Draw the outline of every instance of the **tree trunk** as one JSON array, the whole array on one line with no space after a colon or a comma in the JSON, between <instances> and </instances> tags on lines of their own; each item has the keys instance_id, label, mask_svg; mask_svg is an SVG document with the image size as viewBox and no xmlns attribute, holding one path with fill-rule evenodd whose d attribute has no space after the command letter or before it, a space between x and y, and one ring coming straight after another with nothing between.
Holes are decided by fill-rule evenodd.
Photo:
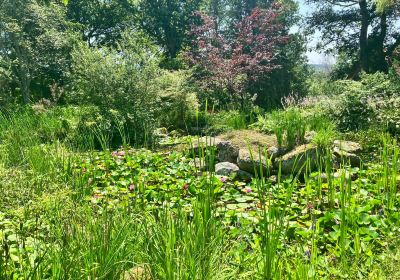
<instances>
[{"instance_id":1,"label":"tree trunk","mask_svg":"<svg viewBox=\"0 0 400 280\"><path fill-rule=\"evenodd\" d=\"M388 26L387 21L387 15L385 11L381 13L380 20L380 32L378 46L379 50L378 59L378 66L377 64L378 70L386 72L388 71L388 64L386 60L387 52L385 48L385 41L387 34L387 30Z\"/></svg>"},{"instance_id":2,"label":"tree trunk","mask_svg":"<svg viewBox=\"0 0 400 280\"><path fill-rule=\"evenodd\" d=\"M367 1L365 0L359 0L360 11L361 15L361 26L359 42L360 52L360 69L366 72L369 72L368 61L368 37L369 15Z\"/></svg>"}]
</instances>

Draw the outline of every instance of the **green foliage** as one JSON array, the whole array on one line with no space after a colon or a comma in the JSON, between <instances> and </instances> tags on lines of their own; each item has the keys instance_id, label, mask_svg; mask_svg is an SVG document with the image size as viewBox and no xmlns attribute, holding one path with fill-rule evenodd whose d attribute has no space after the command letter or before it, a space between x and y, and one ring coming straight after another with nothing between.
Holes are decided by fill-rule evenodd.
<instances>
[{"instance_id":1,"label":"green foliage","mask_svg":"<svg viewBox=\"0 0 400 280\"><path fill-rule=\"evenodd\" d=\"M197 168L189 164L190 160L179 153L164 153L145 150L124 149L82 154L77 158L65 153L64 160L58 159L59 165L50 164L40 169L1 169L0 183L2 210L0 214L0 277L6 279L13 277L35 279L68 277L66 279L89 278L122 279L128 274L150 276L154 279L305 279L309 278L328 279L346 274L350 278L387 275L394 271L394 254L386 248L393 246L400 230L397 209L400 203L396 189L399 172L399 149L395 141L387 139L383 142L382 155L364 169L343 169L338 177L332 170L322 175L328 157L322 159L317 172L305 175L305 183L300 183L295 176L283 181L279 175L277 184L263 178L256 178L249 184L205 173L198 175ZM330 186L335 186L331 205L328 199ZM55 153L48 151L49 159L56 159ZM36 194L25 193L26 189L35 190ZM21 187L30 182L30 188ZM36 153L37 161L42 158Z\"/></svg>"},{"instance_id":2,"label":"green foliage","mask_svg":"<svg viewBox=\"0 0 400 280\"><path fill-rule=\"evenodd\" d=\"M277 62L280 66L279 68L274 70L270 75L265 77L258 82L252 84L249 90L251 95L256 94L255 103L262 108L268 110L279 108L281 105L281 100L286 97L294 93L299 96L304 96L308 94L308 91L306 81L311 75L310 69L306 62L305 51L305 42L300 34L294 34L288 44L282 48Z\"/></svg>"},{"instance_id":3,"label":"green foliage","mask_svg":"<svg viewBox=\"0 0 400 280\"><path fill-rule=\"evenodd\" d=\"M289 149L292 149L295 145L304 141L305 132L306 132L308 124L306 119L301 113L299 109L294 107L287 108L289 109L278 111L274 111L264 116L260 115L258 117L258 121L251 126L261 131L268 133L273 133L276 135L279 147L285 146Z\"/></svg>"},{"instance_id":4,"label":"green foliage","mask_svg":"<svg viewBox=\"0 0 400 280\"><path fill-rule=\"evenodd\" d=\"M331 123L329 123L320 129L315 129L317 133L313 136L312 143L313 143L317 146L323 148L329 148L332 143L332 142L337 135L336 127Z\"/></svg>"},{"instance_id":5,"label":"green foliage","mask_svg":"<svg viewBox=\"0 0 400 280\"><path fill-rule=\"evenodd\" d=\"M231 110L227 111L223 111L212 113L207 115L207 124L206 133L214 135L225 132L233 130L237 130L246 129L248 125L252 123L252 112L250 115L236 110Z\"/></svg>"},{"instance_id":6,"label":"green foliage","mask_svg":"<svg viewBox=\"0 0 400 280\"><path fill-rule=\"evenodd\" d=\"M13 86L13 93L19 93L18 99L28 103L32 99L49 98L51 94L49 86L53 84L62 84L65 79L64 75L70 64L70 55L73 45L77 38L74 30L65 19L65 8L59 4L51 3L48 5L42 5L36 1L32 0L24 0L10 1L2 1L0 8L0 23L3 31L0 37L0 51L4 60L8 66L6 69L10 71L9 81ZM38 94L32 96L32 93Z\"/></svg>"},{"instance_id":7,"label":"green foliage","mask_svg":"<svg viewBox=\"0 0 400 280\"><path fill-rule=\"evenodd\" d=\"M91 46L115 46L121 38L124 32L132 28L135 23L134 17L137 16L136 10L137 10L135 1L124 0L114 1L92 0L81 1L79 0L70 0L67 7L67 12L66 16L69 21L79 26L83 40Z\"/></svg>"},{"instance_id":8,"label":"green foliage","mask_svg":"<svg viewBox=\"0 0 400 280\"><path fill-rule=\"evenodd\" d=\"M353 131L373 128L378 131L387 131L395 135L398 133L399 121L399 111L398 109L400 86L398 77L394 74L374 73L376 74L362 74L360 81L342 80L334 81L322 80L319 84L317 80L310 83L311 92L313 96L303 99L300 103L301 108L308 114L315 114L323 116L337 124L339 129L343 131Z\"/></svg>"},{"instance_id":9,"label":"green foliage","mask_svg":"<svg viewBox=\"0 0 400 280\"><path fill-rule=\"evenodd\" d=\"M139 23L142 29L155 39L159 45L163 47L168 58L175 58L187 40L186 34L190 29L191 24L193 24L193 13L198 10L201 4L201 0L184 1L180 0L159 1L153 0L149 0L145 1L141 1L139 6L140 16Z\"/></svg>"},{"instance_id":10,"label":"green foliage","mask_svg":"<svg viewBox=\"0 0 400 280\"><path fill-rule=\"evenodd\" d=\"M170 127L188 130L190 125L192 124L191 121L195 119L196 111L198 111L199 107L196 94L193 88L188 81L190 75L186 72L181 70L173 72L163 71L162 75L155 82L157 87L158 95L160 99L161 109L159 113L162 118L160 118L161 126Z\"/></svg>"},{"instance_id":11,"label":"green foliage","mask_svg":"<svg viewBox=\"0 0 400 280\"><path fill-rule=\"evenodd\" d=\"M383 13L384 11L389 9L394 6L395 6L396 2L395 0L376 0L376 8L379 13Z\"/></svg>"},{"instance_id":12,"label":"green foliage","mask_svg":"<svg viewBox=\"0 0 400 280\"><path fill-rule=\"evenodd\" d=\"M314 34L317 30L321 31L323 35L320 41L317 45L317 49L340 54L341 56L339 73L341 77L358 78L361 72L374 73L379 71L388 72L389 68L389 61L393 57L395 48L399 45L399 34L392 29L396 24L399 18L397 5L392 5L394 1L388 0L380 0L376 1L360 0L357 4L351 1L346 0L341 2L331 1L310 0L309 3L314 4L314 8L311 14L307 19L307 25L308 33ZM393 40L388 40L388 38L393 38Z\"/></svg>"},{"instance_id":13,"label":"green foliage","mask_svg":"<svg viewBox=\"0 0 400 280\"><path fill-rule=\"evenodd\" d=\"M89 49L86 45L81 45L73 52L73 63L70 75L71 94L68 98L70 102L99 106L100 114L110 122L114 119L115 113L125 123L128 134L134 143L142 143L149 140L151 133L157 124L157 113L160 106L160 102L157 90L156 79L160 76L161 72L158 66L159 60L156 54L157 48L141 33L125 34L123 40L119 46L119 50L106 48L98 49Z\"/></svg>"}]
</instances>

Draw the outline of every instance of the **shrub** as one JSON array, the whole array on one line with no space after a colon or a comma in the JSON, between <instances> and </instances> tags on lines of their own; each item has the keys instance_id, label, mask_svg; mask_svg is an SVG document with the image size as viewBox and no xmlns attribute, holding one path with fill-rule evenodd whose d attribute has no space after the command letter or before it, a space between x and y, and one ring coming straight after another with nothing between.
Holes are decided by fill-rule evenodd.
<instances>
[{"instance_id":1,"label":"shrub","mask_svg":"<svg viewBox=\"0 0 400 280\"><path fill-rule=\"evenodd\" d=\"M156 54L157 50L143 34L125 34L123 39L118 49L103 48L99 49L90 49L84 45L77 47L73 54L73 63L70 75L70 87L69 102L98 106L102 117L112 123L116 114L125 124L126 130L131 139L137 143L143 143L148 141L152 131L157 125L157 111L160 106L155 83L161 72L158 66L159 60Z\"/></svg>"},{"instance_id":2,"label":"shrub","mask_svg":"<svg viewBox=\"0 0 400 280\"><path fill-rule=\"evenodd\" d=\"M188 80L189 74L184 71L173 71L175 72L164 71L162 75L157 79L156 84L158 87L157 91L161 101L160 115L163 117L160 121L161 126L177 128L187 128L190 123L195 117L199 105L197 99L194 89L189 85Z\"/></svg>"},{"instance_id":3,"label":"shrub","mask_svg":"<svg viewBox=\"0 0 400 280\"><path fill-rule=\"evenodd\" d=\"M372 128L389 131L392 135L399 133L400 123L400 111L398 110L400 102L400 85L398 77L393 74L376 73L374 74L363 74L359 81L344 80L336 81L332 81L322 80L319 85L316 81L311 82L310 87L312 96L307 97L299 101L295 106L301 107L303 111L310 115L316 114L322 116L336 123L338 127L341 131L357 131Z\"/></svg>"}]
</instances>

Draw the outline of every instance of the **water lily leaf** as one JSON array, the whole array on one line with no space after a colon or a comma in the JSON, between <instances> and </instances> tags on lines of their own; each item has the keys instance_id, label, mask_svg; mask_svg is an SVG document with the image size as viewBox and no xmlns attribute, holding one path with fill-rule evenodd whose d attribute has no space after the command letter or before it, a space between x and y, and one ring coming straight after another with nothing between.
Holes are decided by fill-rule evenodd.
<instances>
[{"instance_id":1,"label":"water lily leaf","mask_svg":"<svg viewBox=\"0 0 400 280\"><path fill-rule=\"evenodd\" d=\"M253 197L247 196L242 196L234 199L236 200L236 201L240 203L248 202L249 201L253 201L254 199Z\"/></svg>"},{"instance_id":2,"label":"water lily leaf","mask_svg":"<svg viewBox=\"0 0 400 280\"><path fill-rule=\"evenodd\" d=\"M370 221L370 216L366 213L362 213L358 216L358 220L357 220L359 224L366 224L364 225L370 224L371 220Z\"/></svg>"}]
</instances>

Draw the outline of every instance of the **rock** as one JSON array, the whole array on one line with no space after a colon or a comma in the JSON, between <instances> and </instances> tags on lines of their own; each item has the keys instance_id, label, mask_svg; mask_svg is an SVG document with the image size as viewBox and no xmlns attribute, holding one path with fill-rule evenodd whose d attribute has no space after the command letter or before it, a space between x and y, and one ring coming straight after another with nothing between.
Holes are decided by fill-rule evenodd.
<instances>
[{"instance_id":1,"label":"rock","mask_svg":"<svg viewBox=\"0 0 400 280\"><path fill-rule=\"evenodd\" d=\"M251 181L253 177L251 173L241 170L240 169L237 173L237 175L238 179L245 182L249 182Z\"/></svg>"},{"instance_id":2,"label":"rock","mask_svg":"<svg viewBox=\"0 0 400 280\"><path fill-rule=\"evenodd\" d=\"M214 137L203 137L199 138L192 138L191 142L188 147L190 151L195 151L193 152L197 155L199 154L204 150L210 148L216 148L216 147L222 140L218 138Z\"/></svg>"},{"instance_id":3,"label":"rock","mask_svg":"<svg viewBox=\"0 0 400 280\"><path fill-rule=\"evenodd\" d=\"M151 280L153 279L150 268L148 265L138 265L125 272L121 278L121 280Z\"/></svg>"},{"instance_id":4,"label":"rock","mask_svg":"<svg viewBox=\"0 0 400 280\"><path fill-rule=\"evenodd\" d=\"M204 157L203 159L202 159L198 157L195 158L190 160L189 165L195 167L197 170L202 171L206 170L206 165Z\"/></svg>"},{"instance_id":5,"label":"rock","mask_svg":"<svg viewBox=\"0 0 400 280\"><path fill-rule=\"evenodd\" d=\"M357 154L362 151L362 148L360 144L355 142L349 141L339 140L335 140L333 144L334 148L335 149L349 153L353 154Z\"/></svg>"},{"instance_id":6,"label":"rock","mask_svg":"<svg viewBox=\"0 0 400 280\"><path fill-rule=\"evenodd\" d=\"M154 134L155 136L162 137L162 138L168 136L168 132L166 128L164 127L160 128L158 128L154 130Z\"/></svg>"},{"instance_id":7,"label":"rock","mask_svg":"<svg viewBox=\"0 0 400 280\"><path fill-rule=\"evenodd\" d=\"M307 131L304 136L304 140L306 144L312 143L313 140L317 134L317 132L313 131Z\"/></svg>"},{"instance_id":8,"label":"rock","mask_svg":"<svg viewBox=\"0 0 400 280\"><path fill-rule=\"evenodd\" d=\"M332 177L331 179L340 179L343 175L344 174L346 180L350 179L353 181L357 179L358 177L359 176L355 173L353 174L347 170L341 169L332 174L331 173ZM321 172L320 177L323 183L327 183L328 181L328 174L324 173L322 173Z\"/></svg>"},{"instance_id":9,"label":"rock","mask_svg":"<svg viewBox=\"0 0 400 280\"><path fill-rule=\"evenodd\" d=\"M265 156L261 155L261 160L258 152L252 152L252 154L246 149L240 149L239 151L239 155L237 161L237 163L240 169L247 172L252 173L250 174L255 174L255 172L260 175L260 165L264 176L265 174L266 176L269 170L271 174L272 169L272 165L270 162L268 165L268 160L265 159Z\"/></svg>"},{"instance_id":10,"label":"rock","mask_svg":"<svg viewBox=\"0 0 400 280\"><path fill-rule=\"evenodd\" d=\"M361 159L358 155L348 152L338 149L340 148L335 147L333 151L335 157L336 157L340 167L341 164L346 164L351 163L349 164L353 167L360 167L361 163Z\"/></svg>"},{"instance_id":11,"label":"rock","mask_svg":"<svg viewBox=\"0 0 400 280\"><path fill-rule=\"evenodd\" d=\"M238 147L234 145L229 141L222 141L217 144L217 149L218 153L217 157L220 162L227 162L236 163L239 153L239 147Z\"/></svg>"},{"instance_id":12,"label":"rock","mask_svg":"<svg viewBox=\"0 0 400 280\"><path fill-rule=\"evenodd\" d=\"M273 162L276 158L280 157L285 154L285 150L284 148L280 148L273 146L272 146L267 149L267 151L268 157L272 159Z\"/></svg>"},{"instance_id":13,"label":"rock","mask_svg":"<svg viewBox=\"0 0 400 280\"><path fill-rule=\"evenodd\" d=\"M281 170L282 174L304 173L305 171L305 164L308 158L310 161L310 165L311 169L315 168L316 163L317 161L317 157L319 153L319 149L315 145L311 144L306 144L297 147L293 150L275 161L275 169L279 170L279 165L281 165Z\"/></svg>"},{"instance_id":14,"label":"rock","mask_svg":"<svg viewBox=\"0 0 400 280\"><path fill-rule=\"evenodd\" d=\"M172 130L169 134L170 136L175 138L180 137L184 134L184 132L180 130Z\"/></svg>"},{"instance_id":15,"label":"rock","mask_svg":"<svg viewBox=\"0 0 400 280\"><path fill-rule=\"evenodd\" d=\"M278 176L277 175L273 175L268 178L268 179L272 184L276 184L278 181Z\"/></svg>"},{"instance_id":16,"label":"rock","mask_svg":"<svg viewBox=\"0 0 400 280\"><path fill-rule=\"evenodd\" d=\"M215 173L218 175L228 176L239 171L239 167L237 165L230 162L220 162L222 163L217 163L215 166Z\"/></svg>"}]
</instances>

